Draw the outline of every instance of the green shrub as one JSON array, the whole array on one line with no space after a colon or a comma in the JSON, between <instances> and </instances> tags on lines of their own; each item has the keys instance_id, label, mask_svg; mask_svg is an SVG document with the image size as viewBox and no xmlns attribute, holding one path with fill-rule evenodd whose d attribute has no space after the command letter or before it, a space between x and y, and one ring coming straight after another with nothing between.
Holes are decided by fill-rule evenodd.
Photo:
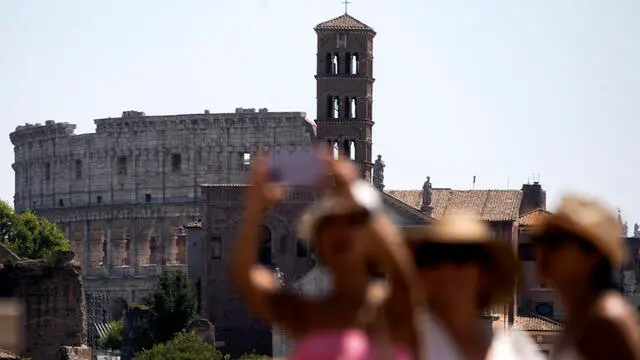
<instances>
[{"instance_id":1,"label":"green shrub","mask_svg":"<svg viewBox=\"0 0 640 360\"><path fill-rule=\"evenodd\" d=\"M151 349L142 351L136 355L135 360L228 360L229 356L225 356L213 346L207 343L193 332L187 333L183 331L179 333L171 340L163 344L156 344Z\"/></svg>"},{"instance_id":2,"label":"green shrub","mask_svg":"<svg viewBox=\"0 0 640 360\"><path fill-rule=\"evenodd\" d=\"M107 331L99 340L100 345L105 349L114 350L121 350L122 346L124 327L124 318L117 321L110 323L109 327Z\"/></svg>"}]
</instances>

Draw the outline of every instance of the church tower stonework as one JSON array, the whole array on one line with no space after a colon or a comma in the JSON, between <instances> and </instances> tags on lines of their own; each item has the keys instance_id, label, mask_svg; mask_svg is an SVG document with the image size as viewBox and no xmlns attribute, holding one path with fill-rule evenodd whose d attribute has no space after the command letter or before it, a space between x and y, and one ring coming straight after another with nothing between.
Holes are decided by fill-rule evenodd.
<instances>
[{"instance_id":1,"label":"church tower stonework","mask_svg":"<svg viewBox=\"0 0 640 360\"><path fill-rule=\"evenodd\" d=\"M317 84L317 138L320 143L326 143L346 156L350 157L360 167L362 176L367 181L371 181L373 164L372 159L372 129L374 124L372 116L373 58L373 40L376 34L372 28L346 13L340 17L321 23L314 28L317 34L317 72L315 77Z\"/></svg>"}]
</instances>

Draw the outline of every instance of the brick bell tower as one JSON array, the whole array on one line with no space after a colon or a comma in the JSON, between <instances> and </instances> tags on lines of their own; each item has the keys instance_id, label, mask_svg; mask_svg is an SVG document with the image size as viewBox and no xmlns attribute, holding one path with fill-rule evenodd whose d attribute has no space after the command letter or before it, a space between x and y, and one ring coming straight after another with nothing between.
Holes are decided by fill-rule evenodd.
<instances>
[{"instance_id":1,"label":"brick bell tower","mask_svg":"<svg viewBox=\"0 0 640 360\"><path fill-rule=\"evenodd\" d=\"M315 77L317 84L317 141L326 143L352 159L360 166L363 178L370 183L372 175L372 129L374 124L372 116L373 58L373 40L376 34L373 29L346 13L341 16L322 23L314 27L317 34L317 73Z\"/></svg>"}]
</instances>

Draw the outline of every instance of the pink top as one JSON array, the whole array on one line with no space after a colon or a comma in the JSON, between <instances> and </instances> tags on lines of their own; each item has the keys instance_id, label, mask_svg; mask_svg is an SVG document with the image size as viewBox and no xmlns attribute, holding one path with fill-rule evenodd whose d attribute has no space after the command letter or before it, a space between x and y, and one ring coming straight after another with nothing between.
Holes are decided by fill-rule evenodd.
<instances>
[{"instance_id":1,"label":"pink top","mask_svg":"<svg viewBox=\"0 0 640 360\"><path fill-rule=\"evenodd\" d=\"M340 331L330 331L315 333L298 341L296 348L289 360L378 360L376 348L367 334L363 331L355 329ZM411 358L409 351L402 347L397 347L391 359L394 360L410 360Z\"/></svg>"}]
</instances>

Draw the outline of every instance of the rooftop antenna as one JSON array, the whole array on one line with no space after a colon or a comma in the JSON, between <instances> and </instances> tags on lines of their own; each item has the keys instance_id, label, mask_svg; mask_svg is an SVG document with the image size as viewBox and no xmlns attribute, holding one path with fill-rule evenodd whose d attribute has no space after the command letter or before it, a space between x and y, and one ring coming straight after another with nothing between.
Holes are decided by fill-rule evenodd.
<instances>
[{"instance_id":1,"label":"rooftop antenna","mask_svg":"<svg viewBox=\"0 0 640 360\"><path fill-rule=\"evenodd\" d=\"M345 14L349 13L348 12L348 6L351 2L347 0L345 0L341 3L343 3L345 7Z\"/></svg>"},{"instance_id":2,"label":"rooftop antenna","mask_svg":"<svg viewBox=\"0 0 640 360\"><path fill-rule=\"evenodd\" d=\"M473 179L472 186L472 190L475 190L476 177L474 174Z\"/></svg>"}]
</instances>

